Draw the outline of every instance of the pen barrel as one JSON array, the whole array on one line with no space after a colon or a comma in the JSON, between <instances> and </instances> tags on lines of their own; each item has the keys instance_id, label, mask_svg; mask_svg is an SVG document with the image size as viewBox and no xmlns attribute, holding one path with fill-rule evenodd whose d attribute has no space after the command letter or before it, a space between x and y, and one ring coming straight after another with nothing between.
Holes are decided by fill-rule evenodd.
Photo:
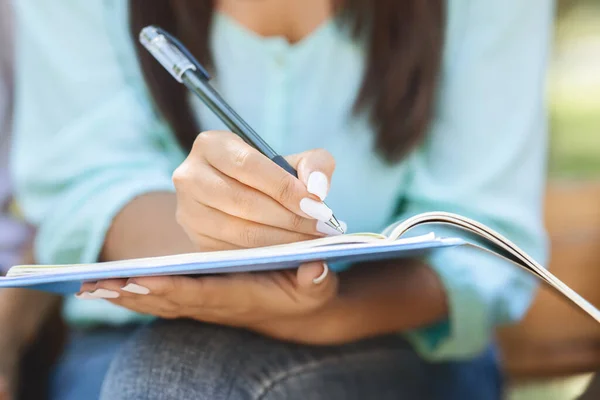
<instances>
[{"instance_id":1,"label":"pen barrel","mask_svg":"<svg viewBox=\"0 0 600 400\"><path fill-rule=\"evenodd\" d=\"M298 174L296 170L286 161L284 157L278 155L271 159L275 164L276 164L295 177L298 178Z\"/></svg>"},{"instance_id":2,"label":"pen barrel","mask_svg":"<svg viewBox=\"0 0 600 400\"><path fill-rule=\"evenodd\" d=\"M298 178L298 173L283 157L279 155L241 118L208 82L210 78L207 72L193 56L177 39L158 27L151 26L143 29L140 35L140 42L173 76L177 80L184 84L188 89L198 96L211 111L233 132L276 164L296 178ZM343 234L344 230L333 214L327 224L334 229Z\"/></svg>"},{"instance_id":3,"label":"pen barrel","mask_svg":"<svg viewBox=\"0 0 600 400\"><path fill-rule=\"evenodd\" d=\"M211 86L207 81L199 77L193 72L189 71L182 75L182 81L185 86L199 97L203 102L230 130L270 159L279 156L225 101Z\"/></svg>"}]
</instances>

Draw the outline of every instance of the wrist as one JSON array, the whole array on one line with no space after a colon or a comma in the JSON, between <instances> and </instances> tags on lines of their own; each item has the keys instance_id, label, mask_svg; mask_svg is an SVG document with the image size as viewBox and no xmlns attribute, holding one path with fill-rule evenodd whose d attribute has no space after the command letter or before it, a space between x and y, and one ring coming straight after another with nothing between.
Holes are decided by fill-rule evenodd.
<instances>
[{"instance_id":1,"label":"wrist","mask_svg":"<svg viewBox=\"0 0 600 400\"><path fill-rule=\"evenodd\" d=\"M310 344L342 344L372 337L403 332L424 326L443 319L447 314L447 304L445 291L437 275L426 265L417 261L409 261L400 266L395 263L375 263L363 269L359 266L340 275L340 290L335 298L322 308L307 316L301 327L295 331L294 340Z\"/></svg>"},{"instance_id":2,"label":"wrist","mask_svg":"<svg viewBox=\"0 0 600 400\"><path fill-rule=\"evenodd\" d=\"M250 329L264 335L280 340L309 345L340 345L360 338L362 331L360 322L360 316L349 309L347 299L337 296L322 307L309 313L291 317L280 318L259 323L248 327Z\"/></svg>"}]
</instances>

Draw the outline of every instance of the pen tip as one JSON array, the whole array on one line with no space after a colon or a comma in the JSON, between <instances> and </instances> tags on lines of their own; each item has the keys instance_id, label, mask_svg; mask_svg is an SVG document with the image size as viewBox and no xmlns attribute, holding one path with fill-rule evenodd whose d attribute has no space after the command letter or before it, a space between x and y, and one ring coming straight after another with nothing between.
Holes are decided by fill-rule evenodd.
<instances>
[{"instance_id":1,"label":"pen tip","mask_svg":"<svg viewBox=\"0 0 600 400\"><path fill-rule=\"evenodd\" d=\"M329 222L332 227L342 234L346 233L344 229L335 216L332 216Z\"/></svg>"}]
</instances>

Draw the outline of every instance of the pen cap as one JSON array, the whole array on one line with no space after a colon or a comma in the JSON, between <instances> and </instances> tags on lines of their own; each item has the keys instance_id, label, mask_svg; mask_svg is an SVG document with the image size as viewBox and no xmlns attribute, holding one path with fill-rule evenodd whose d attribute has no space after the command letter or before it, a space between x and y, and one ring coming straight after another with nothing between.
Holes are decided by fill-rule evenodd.
<instances>
[{"instance_id":1,"label":"pen cap","mask_svg":"<svg viewBox=\"0 0 600 400\"><path fill-rule=\"evenodd\" d=\"M142 29L139 36L140 43L153 55L156 59L178 82L182 83L182 75L189 70L196 71L197 69L193 62L166 36L163 33L160 28L153 26L149 26Z\"/></svg>"}]
</instances>

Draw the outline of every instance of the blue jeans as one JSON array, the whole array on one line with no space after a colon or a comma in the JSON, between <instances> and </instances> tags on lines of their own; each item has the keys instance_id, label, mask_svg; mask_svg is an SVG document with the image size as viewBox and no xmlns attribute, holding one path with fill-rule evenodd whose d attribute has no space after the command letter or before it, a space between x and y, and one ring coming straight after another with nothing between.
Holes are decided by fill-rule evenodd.
<instances>
[{"instance_id":1,"label":"blue jeans","mask_svg":"<svg viewBox=\"0 0 600 400\"><path fill-rule=\"evenodd\" d=\"M400 335L382 337L342 346L317 347L295 345L277 341L245 331L184 320L158 321L140 330L121 349L112 363L103 386L101 400L172 399L231 399L240 400L351 399L393 399L501 400L502 379L494 352L490 350L478 358L470 361L432 364L421 360Z\"/></svg>"},{"instance_id":2,"label":"blue jeans","mask_svg":"<svg viewBox=\"0 0 600 400\"><path fill-rule=\"evenodd\" d=\"M110 364L122 345L130 338L137 327L133 326L117 327L109 327L90 329L72 329L69 333L69 337L63 353L57 364L54 368L50 378L49 400L69 400L98 399L101 387Z\"/></svg>"}]
</instances>

